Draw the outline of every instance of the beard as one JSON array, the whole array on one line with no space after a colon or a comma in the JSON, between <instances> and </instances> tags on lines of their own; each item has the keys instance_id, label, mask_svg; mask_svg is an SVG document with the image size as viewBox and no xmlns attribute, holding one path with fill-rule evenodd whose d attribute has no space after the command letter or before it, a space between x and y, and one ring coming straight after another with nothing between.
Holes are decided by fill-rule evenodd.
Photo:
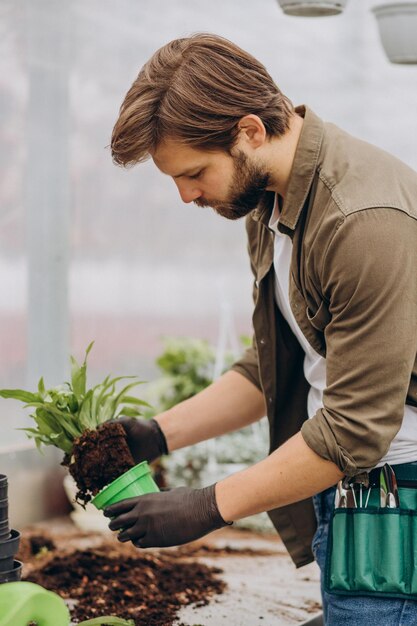
<instances>
[{"instance_id":1,"label":"beard","mask_svg":"<svg viewBox=\"0 0 417 626\"><path fill-rule=\"evenodd\" d=\"M230 199L224 202L214 200L208 201L201 199L194 200L194 204L202 208L211 207L218 214L230 220L236 220L246 216L257 207L266 192L270 179L270 175L262 169L259 165L249 162L248 158L243 152L239 152L234 158L234 170L231 187Z\"/></svg>"}]
</instances>

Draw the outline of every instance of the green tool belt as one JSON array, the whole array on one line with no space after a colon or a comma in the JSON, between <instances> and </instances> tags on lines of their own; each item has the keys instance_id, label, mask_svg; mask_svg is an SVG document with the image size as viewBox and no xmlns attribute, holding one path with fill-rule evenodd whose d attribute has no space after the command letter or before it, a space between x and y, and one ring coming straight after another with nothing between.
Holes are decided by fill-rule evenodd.
<instances>
[{"instance_id":1,"label":"green tool belt","mask_svg":"<svg viewBox=\"0 0 417 626\"><path fill-rule=\"evenodd\" d=\"M370 480L368 488L362 486L359 499L358 484L355 485L354 504L351 499L344 508L335 506L331 522L327 550L326 574L324 584L326 592L343 595L378 596L411 599L417 600L417 463L393 466L398 486L396 505L391 503L391 508L381 507L381 497L380 470L373 470L368 476Z\"/></svg>"}]
</instances>

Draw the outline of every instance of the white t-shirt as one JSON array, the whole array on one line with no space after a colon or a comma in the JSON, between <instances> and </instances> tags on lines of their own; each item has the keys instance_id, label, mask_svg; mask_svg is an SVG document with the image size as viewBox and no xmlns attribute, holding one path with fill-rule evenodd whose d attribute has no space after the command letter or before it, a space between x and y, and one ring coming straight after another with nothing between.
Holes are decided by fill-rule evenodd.
<instances>
[{"instance_id":1,"label":"white t-shirt","mask_svg":"<svg viewBox=\"0 0 417 626\"><path fill-rule=\"evenodd\" d=\"M319 408L323 408L323 392L326 386L326 360L314 350L302 332L291 310L289 299L289 281L292 247L292 242L289 236L279 231L277 226L279 218L279 209L276 195L273 212L270 219L269 228L275 233L274 256L275 284L275 297L277 305L303 349L305 353L304 366L304 375L310 386L307 404L308 418L313 417ZM392 442L387 454L378 464L377 468L385 463L396 464L417 461L417 408L405 404L404 416L401 428Z\"/></svg>"}]
</instances>

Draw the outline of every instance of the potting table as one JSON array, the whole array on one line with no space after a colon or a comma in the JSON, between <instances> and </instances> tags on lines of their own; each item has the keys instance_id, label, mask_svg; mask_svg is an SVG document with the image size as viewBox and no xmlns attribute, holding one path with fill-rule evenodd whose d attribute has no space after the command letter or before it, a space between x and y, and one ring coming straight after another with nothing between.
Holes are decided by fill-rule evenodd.
<instances>
[{"instance_id":1,"label":"potting table","mask_svg":"<svg viewBox=\"0 0 417 626\"><path fill-rule=\"evenodd\" d=\"M255 532L238 530L233 528L224 528L192 545L206 547L191 557L197 561L223 570L219 577L227 583L227 589L221 594L213 597L207 606L187 606L180 610L176 624L183 626L193 626L198 623L207 626L254 626L258 624L266 626L283 626L300 625L321 613L318 567L314 563L297 570L288 556L282 543L276 535L263 535ZM37 524L31 527L31 532L52 534L58 550L60 546L83 550L100 545L103 539L113 542L112 533L84 533L77 531L69 518L50 521L46 524ZM34 559L33 563L37 566L40 560ZM32 566L28 563L24 571ZM22 537L26 534L23 528Z\"/></svg>"}]
</instances>

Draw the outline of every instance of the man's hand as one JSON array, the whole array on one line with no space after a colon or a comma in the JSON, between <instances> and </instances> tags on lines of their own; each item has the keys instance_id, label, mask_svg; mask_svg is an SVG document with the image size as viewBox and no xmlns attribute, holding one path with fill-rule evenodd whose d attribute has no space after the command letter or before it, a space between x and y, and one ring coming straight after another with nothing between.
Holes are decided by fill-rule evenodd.
<instances>
[{"instance_id":1,"label":"man's hand","mask_svg":"<svg viewBox=\"0 0 417 626\"><path fill-rule=\"evenodd\" d=\"M233 523L224 521L219 512L215 496L215 484L202 489L193 489L182 487L157 493L148 494L124 500L108 507L104 511L104 515L112 518L108 528L112 530L121 530L117 538L122 542L131 541L136 546L141 548L156 547L166 547L180 545L197 539L214 530Z\"/></svg>"},{"instance_id":2,"label":"man's hand","mask_svg":"<svg viewBox=\"0 0 417 626\"><path fill-rule=\"evenodd\" d=\"M153 419L149 420L125 417L119 417L116 421L122 425L125 431L128 444L134 460L137 464L143 461L151 462L163 455L169 454L166 441L164 434L157 421Z\"/></svg>"}]
</instances>

